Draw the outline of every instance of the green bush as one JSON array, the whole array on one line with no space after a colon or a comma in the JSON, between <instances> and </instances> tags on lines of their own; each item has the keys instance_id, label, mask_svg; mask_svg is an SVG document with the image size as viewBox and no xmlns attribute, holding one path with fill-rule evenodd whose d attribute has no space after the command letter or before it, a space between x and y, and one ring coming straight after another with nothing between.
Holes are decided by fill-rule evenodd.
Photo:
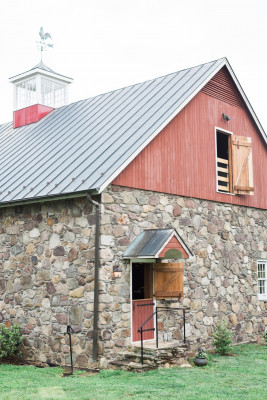
<instances>
[{"instance_id":1,"label":"green bush","mask_svg":"<svg viewBox=\"0 0 267 400\"><path fill-rule=\"evenodd\" d=\"M231 349L232 339L232 335L228 330L225 322L223 322L217 324L214 331L212 335L213 341L213 345L215 348L216 352L220 354L221 355L226 355Z\"/></svg>"},{"instance_id":2,"label":"green bush","mask_svg":"<svg viewBox=\"0 0 267 400\"><path fill-rule=\"evenodd\" d=\"M20 345L22 341L22 337L20 329L21 328L17 325L10 326L9 328L4 325L5 324L0 324L0 359L3 358L9 358L21 355L20 350Z\"/></svg>"},{"instance_id":3,"label":"green bush","mask_svg":"<svg viewBox=\"0 0 267 400\"><path fill-rule=\"evenodd\" d=\"M265 341L266 346L267 344L267 330L263 336L263 337Z\"/></svg>"}]
</instances>

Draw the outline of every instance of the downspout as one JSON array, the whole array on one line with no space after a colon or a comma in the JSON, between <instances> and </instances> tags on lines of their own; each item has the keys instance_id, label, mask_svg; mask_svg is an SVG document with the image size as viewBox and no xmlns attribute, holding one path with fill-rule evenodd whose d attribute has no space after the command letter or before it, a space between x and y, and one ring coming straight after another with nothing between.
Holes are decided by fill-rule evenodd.
<instances>
[{"instance_id":1,"label":"downspout","mask_svg":"<svg viewBox=\"0 0 267 400\"><path fill-rule=\"evenodd\" d=\"M100 240L100 203L99 203L92 199L90 194L87 194L88 201L96 207L96 219L95 242L95 260L94 283L94 301L93 324L93 361L97 363L98 357L98 321L99 291L98 286L99 288L99 278L100 258L99 254Z\"/></svg>"}]
</instances>

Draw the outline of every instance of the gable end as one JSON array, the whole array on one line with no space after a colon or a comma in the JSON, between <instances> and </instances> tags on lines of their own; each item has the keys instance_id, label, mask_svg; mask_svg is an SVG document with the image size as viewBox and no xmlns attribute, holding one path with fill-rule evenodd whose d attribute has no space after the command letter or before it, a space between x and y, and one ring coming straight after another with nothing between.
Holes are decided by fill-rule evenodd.
<instances>
[{"instance_id":1,"label":"gable end","mask_svg":"<svg viewBox=\"0 0 267 400\"><path fill-rule=\"evenodd\" d=\"M229 104L238 107L243 108L243 102L240 95L231 78L225 66L202 88L201 92L202 92L212 97L216 98Z\"/></svg>"}]
</instances>

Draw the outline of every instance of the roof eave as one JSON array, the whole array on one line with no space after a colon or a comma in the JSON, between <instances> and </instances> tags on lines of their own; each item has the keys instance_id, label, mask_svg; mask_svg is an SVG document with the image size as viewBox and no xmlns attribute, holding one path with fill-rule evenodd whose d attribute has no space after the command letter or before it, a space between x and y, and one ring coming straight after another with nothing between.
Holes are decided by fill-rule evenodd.
<instances>
[{"instance_id":1,"label":"roof eave","mask_svg":"<svg viewBox=\"0 0 267 400\"><path fill-rule=\"evenodd\" d=\"M30 70L20 74L14 76L9 78L9 82L11 83L15 83L21 80L26 78L31 77L37 74L41 74L54 79L60 80L66 83L70 83L74 80L72 78L61 75L54 72L50 72L40 68L35 68L37 69Z\"/></svg>"},{"instance_id":2,"label":"roof eave","mask_svg":"<svg viewBox=\"0 0 267 400\"><path fill-rule=\"evenodd\" d=\"M75 198L86 197L89 192L92 194L96 194L97 193L93 190L88 191L76 192L71 193L54 195L55 196L35 197L22 200L18 200L4 201L6 202L1 201L0 204L0 208L3 208L17 206L31 204L41 203L55 201L68 199Z\"/></svg>"},{"instance_id":3,"label":"roof eave","mask_svg":"<svg viewBox=\"0 0 267 400\"><path fill-rule=\"evenodd\" d=\"M267 145L267 137L266 133L263 128L256 114L247 97L235 74L230 64L226 58L225 60L225 64L228 69L229 72L241 95L244 102L245 102L246 106L252 117L264 140Z\"/></svg>"}]
</instances>

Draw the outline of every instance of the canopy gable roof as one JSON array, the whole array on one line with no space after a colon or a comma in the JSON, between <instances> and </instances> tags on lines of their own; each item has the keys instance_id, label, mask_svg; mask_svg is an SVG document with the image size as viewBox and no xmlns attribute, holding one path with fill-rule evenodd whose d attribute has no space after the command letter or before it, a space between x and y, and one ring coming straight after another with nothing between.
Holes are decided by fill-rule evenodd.
<instances>
[{"instance_id":1,"label":"canopy gable roof","mask_svg":"<svg viewBox=\"0 0 267 400\"><path fill-rule=\"evenodd\" d=\"M124 258L167 258L172 259L185 258L189 258L192 254L175 229L148 229L150 230L145 230L138 235L131 244L126 250L123 255Z\"/></svg>"},{"instance_id":2,"label":"canopy gable roof","mask_svg":"<svg viewBox=\"0 0 267 400\"><path fill-rule=\"evenodd\" d=\"M221 68L226 67L238 88L243 99L263 138L267 142L266 135L225 57L196 67L190 68L142 83L120 89L56 109L36 123L18 128L12 130L12 123L0 125L0 158L1 162L0 179L0 203L7 204L66 196L82 195L89 191L102 192L115 178L191 100Z\"/></svg>"}]
</instances>

